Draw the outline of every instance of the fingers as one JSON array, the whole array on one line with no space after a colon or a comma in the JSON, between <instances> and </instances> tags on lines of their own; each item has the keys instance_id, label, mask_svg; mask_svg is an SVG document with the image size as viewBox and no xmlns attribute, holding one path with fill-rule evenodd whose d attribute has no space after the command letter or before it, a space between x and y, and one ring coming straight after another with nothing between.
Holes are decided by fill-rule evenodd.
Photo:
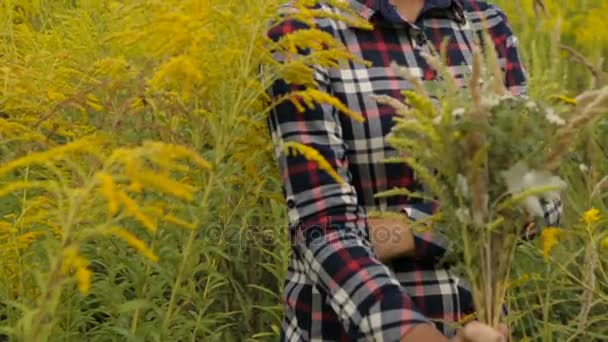
<instances>
[{"instance_id":1,"label":"fingers","mask_svg":"<svg viewBox=\"0 0 608 342\"><path fill-rule=\"evenodd\" d=\"M471 342L507 342L508 328L502 324L498 329L494 329L487 325L477 322L471 322L465 326L462 330L462 336L464 339L464 341Z\"/></svg>"},{"instance_id":2,"label":"fingers","mask_svg":"<svg viewBox=\"0 0 608 342\"><path fill-rule=\"evenodd\" d=\"M500 324L497 329L505 338L507 340L509 339L510 331L510 330L507 325L503 324Z\"/></svg>"}]
</instances>

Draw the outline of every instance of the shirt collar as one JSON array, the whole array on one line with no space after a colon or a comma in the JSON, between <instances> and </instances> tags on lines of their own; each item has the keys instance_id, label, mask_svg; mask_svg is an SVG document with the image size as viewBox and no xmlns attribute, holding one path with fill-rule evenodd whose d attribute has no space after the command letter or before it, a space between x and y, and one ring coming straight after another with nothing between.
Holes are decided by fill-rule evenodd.
<instances>
[{"instance_id":1,"label":"shirt collar","mask_svg":"<svg viewBox=\"0 0 608 342\"><path fill-rule=\"evenodd\" d=\"M398 16L394 8L390 3L389 0L348 0L352 8L362 17L368 20L376 13L379 12L385 17L390 20ZM433 9L446 9L451 7L453 0L425 0L425 4L421 12L421 14Z\"/></svg>"}]
</instances>

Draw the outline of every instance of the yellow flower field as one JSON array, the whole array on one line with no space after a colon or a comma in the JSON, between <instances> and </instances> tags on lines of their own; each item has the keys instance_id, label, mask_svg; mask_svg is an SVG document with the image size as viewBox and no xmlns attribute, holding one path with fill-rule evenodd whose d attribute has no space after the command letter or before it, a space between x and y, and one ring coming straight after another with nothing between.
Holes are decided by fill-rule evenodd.
<instances>
[{"instance_id":1,"label":"yellow flower field","mask_svg":"<svg viewBox=\"0 0 608 342\"><path fill-rule=\"evenodd\" d=\"M307 86L313 72L302 62L279 64L273 61L269 48L291 50L325 43L331 53L309 57L324 66L354 58L323 32L300 33L274 44L264 35L282 0L223 0L4 0L0 5L0 280L0 341L277 341L282 311L281 294L289 251L284 203L265 119L273 104L264 91L276 78L295 78ZM581 133L568 158L563 177L567 182L566 213L562 226L545 230L538 239L518 246L509 293L509 324L517 341L608 340L608 146L608 122L604 121ZM492 0L505 10L520 40L530 79L531 94L567 104L575 94L599 85L608 85L606 57L608 53L608 3L603 0ZM358 116L329 95L309 89L290 99L303 107L316 103L332 104L346 115ZM313 148L295 144L284 148L315 161L340 182L340 178ZM297 19L311 22L318 13L302 10Z\"/></svg>"}]
</instances>

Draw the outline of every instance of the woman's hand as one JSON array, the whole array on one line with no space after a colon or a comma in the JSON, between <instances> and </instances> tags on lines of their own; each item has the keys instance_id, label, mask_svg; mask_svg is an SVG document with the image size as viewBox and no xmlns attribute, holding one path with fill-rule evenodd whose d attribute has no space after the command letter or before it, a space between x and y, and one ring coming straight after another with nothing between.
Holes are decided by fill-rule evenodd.
<instances>
[{"instance_id":1,"label":"woman's hand","mask_svg":"<svg viewBox=\"0 0 608 342\"><path fill-rule=\"evenodd\" d=\"M414 254L414 238L408 220L405 216L402 217L396 216L381 218L368 218L368 227L373 248L379 260L385 262L397 257L410 256Z\"/></svg>"},{"instance_id":2,"label":"woman's hand","mask_svg":"<svg viewBox=\"0 0 608 342\"><path fill-rule=\"evenodd\" d=\"M496 329L482 323L474 321L468 324L463 328L459 330L456 336L449 341L454 342L507 342L509 335L509 330L506 325L502 324Z\"/></svg>"},{"instance_id":3,"label":"woman's hand","mask_svg":"<svg viewBox=\"0 0 608 342\"><path fill-rule=\"evenodd\" d=\"M508 340L509 332L508 328L504 325L500 325L498 329L491 328L490 326L477 322L471 322L458 331L457 335L451 339L449 339L441 334L433 325L423 324L416 326L408 333L401 338L401 342L505 342Z\"/></svg>"}]
</instances>

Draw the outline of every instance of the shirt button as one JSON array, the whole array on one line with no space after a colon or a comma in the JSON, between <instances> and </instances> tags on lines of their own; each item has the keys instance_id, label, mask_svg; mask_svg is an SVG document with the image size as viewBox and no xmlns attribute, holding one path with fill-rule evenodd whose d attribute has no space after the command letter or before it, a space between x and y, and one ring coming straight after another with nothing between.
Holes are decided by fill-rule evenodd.
<instances>
[{"instance_id":1,"label":"shirt button","mask_svg":"<svg viewBox=\"0 0 608 342\"><path fill-rule=\"evenodd\" d=\"M416 43L419 46L421 46L425 44L427 40L425 35L423 32L419 31L416 35L415 37Z\"/></svg>"},{"instance_id":2,"label":"shirt button","mask_svg":"<svg viewBox=\"0 0 608 342\"><path fill-rule=\"evenodd\" d=\"M286 203L287 207L290 209L294 208L295 206L295 201L291 199L288 199Z\"/></svg>"}]
</instances>

